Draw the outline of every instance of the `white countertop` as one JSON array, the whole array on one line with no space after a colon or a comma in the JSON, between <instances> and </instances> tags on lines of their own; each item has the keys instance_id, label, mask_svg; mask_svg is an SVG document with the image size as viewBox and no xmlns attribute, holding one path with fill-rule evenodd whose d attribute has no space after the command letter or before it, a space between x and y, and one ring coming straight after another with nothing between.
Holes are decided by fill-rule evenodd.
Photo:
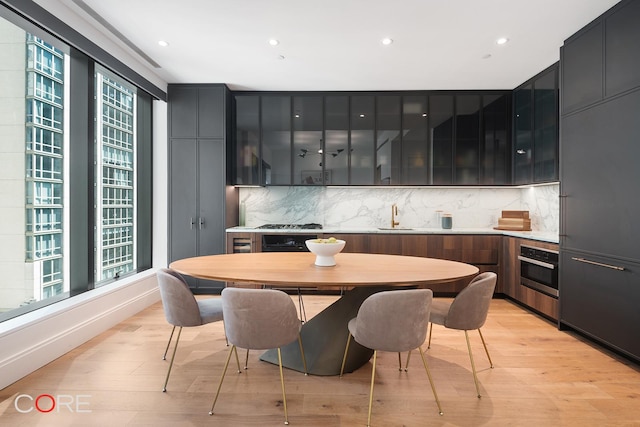
<instances>
[{"instance_id":1,"label":"white countertop","mask_svg":"<svg viewBox=\"0 0 640 427\"><path fill-rule=\"evenodd\" d=\"M261 229L253 227L238 227L227 228L226 231L231 233L240 232L253 232L273 234L322 234L326 236L333 233L338 234L473 234L502 235L540 241L551 243L559 243L559 237L557 233L552 233L536 231L517 231L497 230L490 228L454 228L450 229L434 228L403 228L401 227L393 229L388 228L384 229L371 227L352 227L348 228L328 227L321 229Z\"/></svg>"}]
</instances>

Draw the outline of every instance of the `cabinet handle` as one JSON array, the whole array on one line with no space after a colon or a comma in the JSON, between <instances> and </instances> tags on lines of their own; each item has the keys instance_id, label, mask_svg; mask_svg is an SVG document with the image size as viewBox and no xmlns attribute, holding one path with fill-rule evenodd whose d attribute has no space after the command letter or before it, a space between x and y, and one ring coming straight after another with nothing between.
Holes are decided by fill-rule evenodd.
<instances>
[{"instance_id":1,"label":"cabinet handle","mask_svg":"<svg viewBox=\"0 0 640 427\"><path fill-rule=\"evenodd\" d=\"M199 227L200 229L204 228L205 223L205 219L201 217L199 219Z\"/></svg>"},{"instance_id":2,"label":"cabinet handle","mask_svg":"<svg viewBox=\"0 0 640 427\"><path fill-rule=\"evenodd\" d=\"M195 218L191 217L190 218L190 229L193 229L195 224Z\"/></svg>"},{"instance_id":3,"label":"cabinet handle","mask_svg":"<svg viewBox=\"0 0 640 427\"><path fill-rule=\"evenodd\" d=\"M594 265L608 268L620 271L624 271L626 269L623 267L612 265L598 262L585 259L584 258L572 257L572 260Z\"/></svg>"}]
</instances>

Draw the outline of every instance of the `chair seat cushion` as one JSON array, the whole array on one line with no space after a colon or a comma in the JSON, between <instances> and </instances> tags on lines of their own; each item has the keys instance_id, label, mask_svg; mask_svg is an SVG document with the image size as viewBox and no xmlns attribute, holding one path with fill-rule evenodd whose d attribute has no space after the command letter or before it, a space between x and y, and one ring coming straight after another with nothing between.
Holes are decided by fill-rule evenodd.
<instances>
[{"instance_id":1,"label":"chair seat cushion","mask_svg":"<svg viewBox=\"0 0 640 427\"><path fill-rule=\"evenodd\" d=\"M440 325L444 325L451 303L450 301L439 299L433 299L431 307L430 317L429 321L436 324Z\"/></svg>"},{"instance_id":2,"label":"chair seat cushion","mask_svg":"<svg viewBox=\"0 0 640 427\"><path fill-rule=\"evenodd\" d=\"M211 323L217 321L223 320L222 302L221 298L209 298L203 299L197 301L200 314L203 324Z\"/></svg>"}]
</instances>

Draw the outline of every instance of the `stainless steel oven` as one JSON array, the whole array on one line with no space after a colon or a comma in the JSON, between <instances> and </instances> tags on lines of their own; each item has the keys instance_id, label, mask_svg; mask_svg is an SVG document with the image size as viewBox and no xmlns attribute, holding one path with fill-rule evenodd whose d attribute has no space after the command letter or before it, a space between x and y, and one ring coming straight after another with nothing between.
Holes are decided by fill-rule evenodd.
<instances>
[{"instance_id":1,"label":"stainless steel oven","mask_svg":"<svg viewBox=\"0 0 640 427\"><path fill-rule=\"evenodd\" d=\"M537 291L556 298L558 297L558 264L559 252L557 251L524 245L521 245L519 258L520 262L520 278L521 284Z\"/></svg>"}]
</instances>

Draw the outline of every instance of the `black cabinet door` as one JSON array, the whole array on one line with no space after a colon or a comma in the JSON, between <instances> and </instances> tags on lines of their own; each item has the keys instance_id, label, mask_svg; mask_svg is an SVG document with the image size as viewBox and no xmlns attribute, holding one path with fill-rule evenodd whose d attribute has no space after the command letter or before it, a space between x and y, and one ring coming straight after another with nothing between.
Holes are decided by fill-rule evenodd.
<instances>
[{"instance_id":1,"label":"black cabinet door","mask_svg":"<svg viewBox=\"0 0 640 427\"><path fill-rule=\"evenodd\" d=\"M486 185L498 185L509 184L511 181L511 168L510 119L510 99L511 95L504 94L500 95L483 95L483 120L482 127L484 135L481 142L480 161L480 183Z\"/></svg>"},{"instance_id":2,"label":"black cabinet door","mask_svg":"<svg viewBox=\"0 0 640 427\"><path fill-rule=\"evenodd\" d=\"M198 186L197 169L197 139L171 139L170 144L170 177L170 225L169 236L170 240L169 255L170 262L180 259L198 255L197 238L197 227L199 214L197 207L197 190Z\"/></svg>"},{"instance_id":3,"label":"black cabinet door","mask_svg":"<svg viewBox=\"0 0 640 427\"><path fill-rule=\"evenodd\" d=\"M605 50L606 54L605 73L605 79L606 97L640 86L640 55L638 51L640 44L640 1L633 1L628 3L607 17L605 28Z\"/></svg>"},{"instance_id":4,"label":"black cabinet door","mask_svg":"<svg viewBox=\"0 0 640 427\"><path fill-rule=\"evenodd\" d=\"M640 311L637 306L640 299L640 265L571 251L561 251L560 270L560 322L589 335L635 358L640 361Z\"/></svg>"},{"instance_id":5,"label":"black cabinet door","mask_svg":"<svg viewBox=\"0 0 640 427\"><path fill-rule=\"evenodd\" d=\"M534 104L533 111L533 183L554 181L558 180L558 97L557 68L554 68L536 79L533 85L533 100Z\"/></svg>"},{"instance_id":6,"label":"black cabinet door","mask_svg":"<svg viewBox=\"0 0 640 427\"><path fill-rule=\"evenodd\" d=\"M432 140L431 139L433 157L432 164L432 184L437 185L445 185L453 183L453 141L454 107L454 99L453 95L433 95L429 97L429 127Z\"/></svg>"},{"instance_id":7,"label":"black cabinet door","mask_svg":"<svg viewBox=\"0 0 640 427\"><path fill-rule=\"evenodd\" d=\"M374 185L375 165L375 97L367 95L351 96L350 116L351 118L350 125L350 184L355 185Z\"/></svg>"},{"instance_id":8,"label":"black cabinet door","mask_svg":"<svg viewBox=\"0 0 640 427\"><path fill-rule=\"evenodd\" d=\"M456 95L455 138L455 183L459 185L474 185L479 184L480 117L480 95Z\"/></svg>"},{"instance_id":9,"label":"black cabinet door","mask_svg":"<svg viewBox=\"0 0 640 427\"><path fill-rule=\"evenodd\" d=\"M203 87L199 89L198 96L198 136L208 138L224 138L225 132L225 104L224 100L225 94L225 89L221 86L217 87Z\"/></svg>"},{"instance_id":10,"label":"black cabinet door","mask_svg":"<svg viewBox=\"0 0 640 427\"><path fill-rule=\"evenodd\" d=\"M293 97L293 178L293 184L312 185L327 185L323 172L323 163L326 156L323 138L323 96L302 95Z\"/></svg>"},{"instance_id":11,"label":"black cabinet door","mask_svg":"<svg viewBox=\"0 0 640 427\"><path fill-rule=\"evenodd\" d=\"M533 86L531 82L513 91L514 119L514 160L513 164L514 170L514 184L518 185L532 183L533 147Z\"/></svg>"},{"instance_id":12,"label":"black cabinet door","mask_svg":"<svg viewBox=\"0 0 640 427\"><path fill-rule=\"evenodd\" d=\"M325 96L324 114L325 120L325 149L327 153L324 158L326 184L339 185L345 185L349 184L349 97L345 95Z\"/></svg>"},{"instance_id":13,"label":"black cabinet door","mask_svg":"<svg viewBox=\"0 0 640 427\"><path fill-rule=\"evenodd\" d=\"M262 151L261 165L264 170L263 174L265 181L261 184L282 185L292 185L292 172L291 165L292 161L291 132L291 96L268 96L261 96Z\"/></svg>"},{"instance_id":14,"label":"black cabinet door","mask_svg":"<svg viewBox=\"0 0 640 427\"><path fill-rule=\"evenodd\" d=\"M376 111L376 164L375 185L396 185L404 183L402 176L402 158L403 154L402 145L401 115L402 103L401 96L397 95L382 95L376 97L377 108Z\"/></svg>"},{"instance_id":15,"label":"black cabinet door","mask_svg":"<svg viewBox=\"0 0 640 427\"><path fill-rule=\"evenodd\" d=\"M265 181L267 172L266 168L262 168L260 160L260 100L259 96L235 96L234 102L235 108L234 149L233 155L235 171L234 184L247 185L259 185Z\"/></svg>"},{"instance_id":16,"label":"black cabinet door","mask_svg":"<svg viewBox=\"0 0 640 427\"><path fill-rule=\"evenodd\" d=\"M402 171L402 175L401 184L410 185L425 185L429 184L429 180L430 160L428 146L428 117L427 112L428 108L426 95L414 96L405 95L402 100L402 133L401 138L402 142L401 149L401 162L399 166Z\"/></svg>"},{"instance_id":17,"label":"black cabinet door","mask_svg":"<svg viewBox=\"0 0 640 427\"><path fill-rule=\"evenodd\" d=\"M594 103L603 98L603 24L599 22L584 30L567 40L561 50L562 72L561 86L563 87L562 108L562 115Z\"/></svg>"},{"instance_id":18,"label":"black cabinet door","mask_svg":"<svg viewBox=\"0 0 640 427\"><path fill-rule=\"evenodd\" d=\"M627 259L640 260L637 236L640 236L640 200L638 193L640 178L640 168L637 163L640 156L640 90L617 98L575 114L563 117L561 157L562 161L561 188L564 198L562 213L561 232L563 236L563 246L568 249L577 249Z\"/></svg>"},{"instance_id":19,"label":"black cabinet door","mask_svg":"<svg viewBox=\"0 0 640 427\"><path fill-rule=\"evenodd\" d=\"M183 87L170 85L168 93L169 111L170 137L177 138L190 138L197 137L198 123L198 88L187 86Z\"/></svg>"}]
</instances>

